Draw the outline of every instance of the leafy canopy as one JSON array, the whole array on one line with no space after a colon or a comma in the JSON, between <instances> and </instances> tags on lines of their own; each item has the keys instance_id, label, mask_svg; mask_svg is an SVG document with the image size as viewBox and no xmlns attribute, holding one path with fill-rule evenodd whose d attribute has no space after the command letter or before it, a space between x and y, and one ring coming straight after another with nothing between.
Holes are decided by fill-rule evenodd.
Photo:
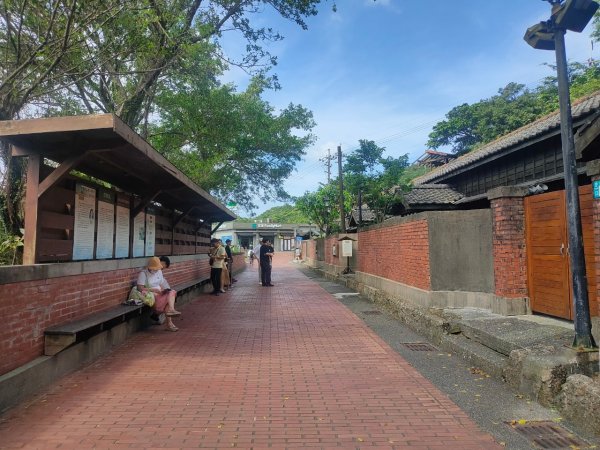
<instances>
[{"instance_id":1,"label":"leafy canopy","mask_svg":"<svg viewBox=\"0 0 600 450\"><path fill-rule=\"evenodd\" d=\"M377 223L382 222L385 218L393 204L399 200L396 188L400 185L403 173L408 166L408 155L404 155L397 158L390 157L384 158L385 147L378 147L374 141L366 140L359 140L359 147L346 156L346 161L343 168L345 180L345 187L351 196L353 205L362 208L365 204L375 216Z\"/></svg>"}]
</instances>

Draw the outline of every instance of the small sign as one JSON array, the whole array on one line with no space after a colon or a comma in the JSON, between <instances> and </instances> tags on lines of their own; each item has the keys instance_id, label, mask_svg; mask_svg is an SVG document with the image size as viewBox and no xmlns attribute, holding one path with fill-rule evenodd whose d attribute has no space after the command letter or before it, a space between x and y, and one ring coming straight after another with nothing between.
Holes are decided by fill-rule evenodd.
<instances>
[{"instance_id":1,"label":"small sign","mask_svg":"<svg viewBox=\"0 0 600 450\"><path fill-rule=\"evenodd\" d=\"M352 240L342 240L342 257L352 257Z\"/></svg>"},{"instance_id":2,"label":"small sign","mask_svg":"<svg viewBox=\"0 0 600 450\"><path fill-rule=\"evenodd\" d=\"M596 199L600 199L600 180L595 180L597 181L593 181L593 198Z\"/></svg>"}]
</instances>

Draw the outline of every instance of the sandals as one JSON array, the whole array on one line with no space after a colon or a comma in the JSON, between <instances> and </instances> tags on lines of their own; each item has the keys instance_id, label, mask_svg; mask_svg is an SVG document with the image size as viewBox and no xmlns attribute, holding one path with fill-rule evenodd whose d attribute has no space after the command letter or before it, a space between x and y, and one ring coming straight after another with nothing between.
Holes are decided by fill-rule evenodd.
<instances>
[{"instance_id":1,"label":"sandals","mask_svg":"<svg viewBox=\"0 0 600 450\"><path fill-rule=\"evenodd\" d=\"M180 329L174 325L171 325L166 328L167 331L176 332Z\"/></svg>"},{"instance_id":2,"label":"sandals","mask_svg":"<svg viewBox=\"0 0 600 450\"><path fill-rule=\"evenodd\" d=\"M172 317L173 316L177 316L181 315L181 312L174 310L173 311L169 311L165 312L166 316Z\"/></svg>"}]
</instances>

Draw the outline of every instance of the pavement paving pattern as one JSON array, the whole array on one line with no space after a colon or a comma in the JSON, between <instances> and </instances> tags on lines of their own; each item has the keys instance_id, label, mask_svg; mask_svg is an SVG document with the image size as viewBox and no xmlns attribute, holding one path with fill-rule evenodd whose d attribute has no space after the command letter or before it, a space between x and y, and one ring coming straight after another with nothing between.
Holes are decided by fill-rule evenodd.
<instances>
[{"instance_id":1,"label":"pavement paving pattern","mask_svg":"<svg viewBox=\"0 0 600 450\"><path fill-rule=\"evenodd\" d=\"M183 315L175 320L180 329L176 334L155 326L138 333L124 344L91 365L68 376L29 402L11 410L0 418L0 448L79 449L164 448L325 449L456 449L473 450L502 448L443 393L421 375L339 301L289 263L289 255L281 254L276 257L273 272L274 287L258 286L256 266L239 275L233 290L220 296L201 295L182 309Z\"/></svg>"}]
</instances>

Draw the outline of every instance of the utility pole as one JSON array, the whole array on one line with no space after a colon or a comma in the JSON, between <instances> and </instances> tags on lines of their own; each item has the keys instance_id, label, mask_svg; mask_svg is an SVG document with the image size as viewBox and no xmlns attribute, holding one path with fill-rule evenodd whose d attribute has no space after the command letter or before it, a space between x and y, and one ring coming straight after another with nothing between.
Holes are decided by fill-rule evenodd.
<instances>
[{"instance_id":1,"label":"utility pole","mask_svg":"<svg viewBox=\"0 0 600 450\"><path fill-rule=\"evenodd\" d=\"M343 183L342 160L342 156L341 145L338 145L337 150L338 161L339 183L340 191L339 202L341 226L341 232L344 233L346 232L345 224L344 203L344 192Z\"/></svg>"},{"instance_id":2,"label":"utility pole","mask_svg":"<svg viewBox=\"0 0 600 450\"><path fill-rule=\"evenodd\" d=\"M327 170L327 183L329 184L331 181L331 170L332 160L336 157L332 155L331 156L331 151L329 148L327 151L327 156L324 157L318 160L325 163Z\"/></svg>"}]
</instances>

